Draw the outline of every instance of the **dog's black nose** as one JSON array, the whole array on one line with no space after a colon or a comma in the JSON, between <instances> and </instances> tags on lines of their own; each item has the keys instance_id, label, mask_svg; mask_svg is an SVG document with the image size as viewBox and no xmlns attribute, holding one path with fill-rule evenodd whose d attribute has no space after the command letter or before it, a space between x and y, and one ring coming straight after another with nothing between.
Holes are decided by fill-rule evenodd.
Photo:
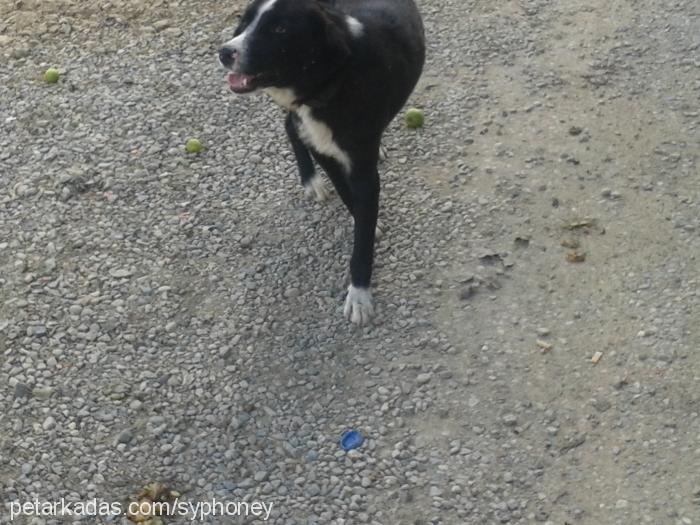
<instances>
[{"instance_id":1,"label":"dog's black nose","mask_svg":"<svg viewBox=\"0 0 700 525\"><path fill-rule=\"evenodd\" d=\"M220 62L226 67L231 67L235 60L236 54L236 50L228 47L222 47L218 53Z\"/></svg>"}]
</instances>

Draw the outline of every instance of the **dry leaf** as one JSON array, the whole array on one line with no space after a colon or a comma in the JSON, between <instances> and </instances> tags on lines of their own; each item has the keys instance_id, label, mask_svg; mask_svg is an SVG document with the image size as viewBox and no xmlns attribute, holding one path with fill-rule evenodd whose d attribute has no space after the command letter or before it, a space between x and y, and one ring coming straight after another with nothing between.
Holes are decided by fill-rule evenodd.
<instances>
[{"instance_id":1,"label":"dry leaf","mask_svg":"<svg viewBox=\"0 0 700 525\"><path fill-rule=\"evenodd\" d=\"M164 521L153 513L154 502L164 502L175 499L180 497L181 493L178 491L172 490L162 483L154 482L145 486L136 498L136 502L138 505L136 512L131 512L127 513L127 518L131 521L140 525L164 525ZM145 514L141 512L141 503L144 510L151 509L151 514Z\"/></svg>"},{"instance_id":2,"label":"dry leaf","mask_svg":"<svg viewBox=\"0 0 700 525\"><path fill-rule=\"evenodd\" d=\"M585 219L574 220L563 227L569 230L573 230L586 227L590 227L595 226L596 220L592 218L583 218Z\"/></svg>"},{"instance_id":3,"label":"dry leaf","mask_svg":"<svg viewBox=\"0 0 700 525\"><path fill-rule=\"evenodd\" d=\"M540 348L542 353L545 353L550 351L553 347L553 345L545 341L537 339L536 343L539 348Z\"/></svg>"},{"instance_id":4,"label":"dry leaf","mask_svg":"<svg viewBox=\"0 0 700 525\"><path fill-rule=\"evenodd\" d=\"M585 261L586 259L586 254L583 252L573 251L569 251L566 256L566 260L571 263L580 263Z\"/></svg>"},{"instance_id":5,"label":"dry leaf","mask_svg":"<svg viewBox=\"0 0 700 525\"><path fill-rule=\"evenodd\" d=\"M152 505L153 501L147 498L140 498L137 503L138 503L136 512L129 511L127 514L127 518L134 523L138 523L143 524L148 521L152 518L152 514L145 514L141 512L141 509L152 509Z\"/></svg>"}]
</instances>

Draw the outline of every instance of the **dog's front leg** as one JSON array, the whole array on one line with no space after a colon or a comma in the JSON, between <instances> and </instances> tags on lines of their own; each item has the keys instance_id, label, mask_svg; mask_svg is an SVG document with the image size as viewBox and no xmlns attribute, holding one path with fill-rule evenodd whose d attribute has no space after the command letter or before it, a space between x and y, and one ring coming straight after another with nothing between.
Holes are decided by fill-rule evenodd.
<instances>
[{"instance_id":1,"label":"dog's front leg","mask_svg":"<svg viewBox=\"0 0 700 525\"><path fill-rule=\"evenodd\" d=\"M307 147L301 139L297 128L298 122L294 114L290 112L287 115L285 122L285 128L296 159L302 185L307 196L320 202L324 201L330 196L320 175L315 171L311 155Z\"/></svg>"},{"instance_id":2,"label":"dog's front leg","mask_svg":"<svg viewBox=\"0 0 700 525\"><path fill-rule=\"evenodd\" d=\"M352 197L354 224L354 243L350 266L351 280L344 308L344 314L352 323L360 325L365 324L370 320L374 313L370 288L373 263L375 236L375 230L377 222L380 185L375 161L369 166L355 168L348 180Z\"/></svg>"}]
</instances>

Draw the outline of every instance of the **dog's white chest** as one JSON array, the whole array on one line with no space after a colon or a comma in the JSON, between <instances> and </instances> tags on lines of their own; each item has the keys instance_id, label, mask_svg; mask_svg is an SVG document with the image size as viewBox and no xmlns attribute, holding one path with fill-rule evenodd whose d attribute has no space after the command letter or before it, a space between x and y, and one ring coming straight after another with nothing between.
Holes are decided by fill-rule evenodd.
<instances>
[{"instance_id":1,"label":"dog's white chest","mask_svg":"<svg viewBox=\"0 0 700 525\"><path fill-rule=\"evenodd\" d=\"M327 124L313 117L310 107L305 105L295 106L296 94L292 89L268 87L263 90L279 105L290 111L294 111L300 118L298 129L300 137L305 144L319 153L332 158L338 162L348 175L351 170L351 162L348 155L334 140L332 131Z\"/></svg>"},{"instance_id":2,"label":"dog's white chest","mask_svg":"<svg viewBox=\"0 0 700 525\"><path fill-rule=\"evenodd\" d=\"M296 99L296 94L292 89L286 88L281 88L270 87L262 89L278 104L288 110L292 110Z\"/></svg>"},{"instance_id":3,"label":"dog's white chest","mask_svg":"<svg viewBox=\"0 0 700 525\"><path fill-rule=\"evenodd\" d=\"M296 111L301 121L299 128L299 134L303 142L319 153L330 157L336 160L343 168L348 175L351 170L351 162L348 155L334 140L332 131L327 124L313 117L311 110L308 106L302 105Z\"/></svg>"}]
</instances>

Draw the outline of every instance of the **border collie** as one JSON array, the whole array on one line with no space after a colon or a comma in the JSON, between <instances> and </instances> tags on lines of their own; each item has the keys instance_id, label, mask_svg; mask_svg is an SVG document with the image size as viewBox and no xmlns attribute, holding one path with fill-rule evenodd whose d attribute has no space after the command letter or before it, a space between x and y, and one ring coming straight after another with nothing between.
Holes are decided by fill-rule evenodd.
<instances>
[{"instance_id":1,"label":"border collie","mask_svg":"<svg viewBox=\"0 0 700 525\"><path fill-rule=\"evenodd\" d=\"M344 315L354 324L365 324L374 315L370 289L380 186L377 165L380 153L380 141L384 130L406 102L421 75L425 56L424 30L420 14L413 0L254 0L247 8L231 40L225 43L218 53L221 64L228 69L228 84L233 93L242 94L262 90L287 111L285 128L295 156L302 184L307 195L321 201L329 195L314 167L314 160L325 172L354 219L354 243L350 266L351 281L344 306Z\"/></svg>"}]
</instances>

